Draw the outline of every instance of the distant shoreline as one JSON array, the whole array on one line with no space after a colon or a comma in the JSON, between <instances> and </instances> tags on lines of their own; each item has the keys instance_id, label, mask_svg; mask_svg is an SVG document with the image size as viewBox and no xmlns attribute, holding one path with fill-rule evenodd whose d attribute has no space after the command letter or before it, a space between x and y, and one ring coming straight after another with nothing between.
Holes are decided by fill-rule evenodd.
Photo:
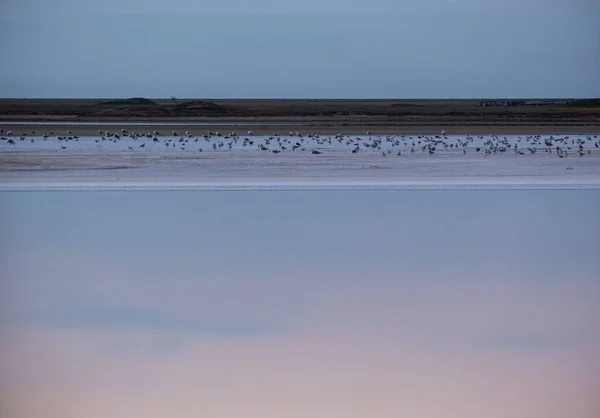
<instances>
[{"instance_id":1,"label":"distant shoreline","mask_svg":"<svg viewBox=\"0 0 600 418\"><path fill-rule=\"evenodd\" d=\"M413 125L362 123L326 124L314 121L307 121L303 123L275 123L268 121L245 123L241 121L233 122L187 122L169 121L145 123L140 121L134 122L125 120L120 122L111 121L110 124L96 123L81 125L67 121L61 121L55 124L44 124L34 122L17 124L0 121L0 128L6 132L10 130L16 135L34 131L41 133L54 132L59 135L66 134L69 129L73 135L86 136L98 136L100 131L106 131L119 132L122 128L132 132L151 133L155 130L168 135L174 130L182 135L187 131L194 135L199 135L210 131L225 133L235 132L239 135L245 135L250 131L258 135L270 135L275 134L286 135L291 132L327 134L343 134L360 135L370 131L374 134L423 135L439 134L443 128L449 135L486 135L490 134L537 135L555 135L600 134L600 125L549 124L545 125L524 124L514 125L497 125L489 124L485 125L440 123Z\"/></svg>"},{"instance_id":2,"label":"distant shoreline","mask_svg":"<svg viewBox=\"0 0 600 418\"><path fill-rule=\"evenodd\" d=\"M286 134L290 132L333 134L362 134L368 131L385 134L437 134L443 129L449 133L464 134L600 134L600 105L598 99L413 99L159 99L132 98L128 99L0 99L0 128L20 132L53 130L48 126L55 125L57 130L68 127L76 135L97 135L99 130L124 129L140 132L151 130L189 130L194 134L211 130L243 132L251 130L259 134Z\"/></svg>"}]
</instances>

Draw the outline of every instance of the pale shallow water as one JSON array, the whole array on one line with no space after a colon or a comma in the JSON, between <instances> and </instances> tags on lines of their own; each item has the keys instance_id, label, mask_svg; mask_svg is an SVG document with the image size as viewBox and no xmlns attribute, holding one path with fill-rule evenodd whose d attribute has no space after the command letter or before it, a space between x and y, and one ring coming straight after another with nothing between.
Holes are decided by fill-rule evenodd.
<instances>
[{"instance_id":1,"label":"pale shallow water","mask_svg":"<svg viewBox=\"0 0 600 418\"><path fill-rule=\"evenodd\" d=\"M491 188L600 188L600 139L594 135L551 135L453 136L383 135L299 137L295 136L212 136L207 139L201 136L160 136L155 139L123 137L111 140L98 137L85 137L60 140L55 137L12 137L15 145L8 145L8 137L0 143L0 190L74 188L129 190L136 187L155 190L174 188L189 190L215 189L220 187L237 189L278 188L300 189L313 188L395 189L402 188L481 188L487 185ZM434 142L435 150L430 156L427 146ZM552 141L552 146L545 145L546 140Z\"/></svg>"}]
</instances>

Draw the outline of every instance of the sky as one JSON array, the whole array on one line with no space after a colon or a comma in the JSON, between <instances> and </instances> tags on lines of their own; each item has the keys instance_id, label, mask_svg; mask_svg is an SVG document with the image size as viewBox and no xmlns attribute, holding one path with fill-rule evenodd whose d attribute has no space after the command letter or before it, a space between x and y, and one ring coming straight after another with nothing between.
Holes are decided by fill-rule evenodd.
<instances>
[{"instance_id":1,"label":"sky","mask_svg":"<svg viewBox=\"0 0 600 418\"><path fill-rule=\"evenodd\" d=\"M594 0L341 0L226 0L215 2L188 0L104 0L0 0L0 97L85 97L274 98L371 98L600 97L600 79L596 76L600 63L600 3Z\"/></svg>"},{"instance_id":2,"label":"sky","mask_svg":"<svg viewBox=\"0 0 600 418\"><path fill-rule=\"evenodd\" d=\"M9 418L74 417L189 417L252 418L345 416L351 418L408 416L418 418L595 418L600 406L600 326L600 223L597 216L600 194L597 190L563 191L468 191L340 192L0 192L0 416Z\"/></svg>"}]
</instances>

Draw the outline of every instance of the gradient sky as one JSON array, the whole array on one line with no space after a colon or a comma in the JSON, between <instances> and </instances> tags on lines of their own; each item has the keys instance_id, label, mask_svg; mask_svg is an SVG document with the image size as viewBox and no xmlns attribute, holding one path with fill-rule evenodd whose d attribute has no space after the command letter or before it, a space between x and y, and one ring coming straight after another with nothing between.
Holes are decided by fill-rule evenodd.
<instances>
[{"instance_id":1,"label":"gradient sky","mask_svg":"<svg viewBox=\"0 0 600 418\"><path fill-rule=\"evenodd\" d=\"M133 97L283 98L540 97L600 97L600 25L600 2L593 0L358 0L252 0L197 1L193 0L0 0L0 97Z\"/></svg>"},{"instance_id":2,"label":"gradient sky","mask_svg":"<svg viewBox=\"0 0 600 418\"><path fill-rule=\"evenodd\" d=\"M249 418L303 417L396 418L596 418L600 405L597 395L600 391L600 224L598 217L600 191L272 192L0 192L0 416L10 418L192 417Z\"/></svg>"}]
</instances>

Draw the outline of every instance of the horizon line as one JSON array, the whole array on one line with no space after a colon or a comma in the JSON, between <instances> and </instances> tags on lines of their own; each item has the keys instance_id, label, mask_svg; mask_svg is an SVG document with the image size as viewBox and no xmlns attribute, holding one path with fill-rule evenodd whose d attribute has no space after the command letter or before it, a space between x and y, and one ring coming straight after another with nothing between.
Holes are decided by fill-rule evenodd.
<instances>
[{"instance_id":1,"label":"horizon line","mask_svg":"<svg viewBox=\"0 0 600 418\"><path fill-rule=\"evenodd\" d=\"M351 101L355 100L366 101L421 100L427 100L431 101L440 100L461 100L465 101L488 100L525 100L529 99L536 100L571 100L600 99L599 96L536 96L492 96L470 97L314 97L310 98L306 97L214 97L188 96L172 96L176 100L322 100L345 101ZM0 97L0 100L101 100L141 98L163 100L174 100L170 97L154 97L138 95L137 96L91 97L71 97L67 96L63 97Z\"/></svg>"}]
</instances>

